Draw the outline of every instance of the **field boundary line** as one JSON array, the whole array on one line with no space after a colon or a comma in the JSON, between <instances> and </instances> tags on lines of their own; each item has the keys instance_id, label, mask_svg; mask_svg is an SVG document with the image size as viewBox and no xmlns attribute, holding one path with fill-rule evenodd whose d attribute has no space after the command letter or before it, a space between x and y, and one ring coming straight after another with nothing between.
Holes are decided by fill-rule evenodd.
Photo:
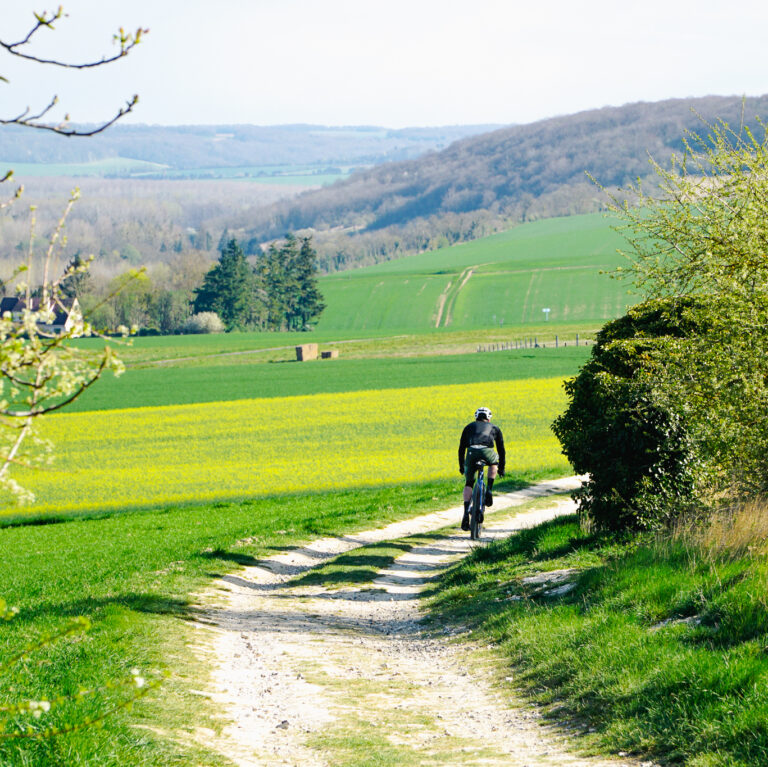
<instances>
[{"instance_id":1,"label":"field boundary line","mask_svg":"<svg viewBox=\"0 0 768 767\"><path fill-rule=\"evenodd\" d=\"M297 344L291 344L280 346L256 349L241 350L226 352L216 352L209 354L154 360L139 361L127 364L125 368L133 368L141 366L160 365L172 364L176 362L182 362L194 360L201 360L222 357L256 354L274 351L279 351L296 348ZM399 334L401 335L386 336L364 339L350 339L322 342L321 343L327 346L354 343L361 343L369 341L373 341L388 340L394 338L407 338L409 334Z\"/></svg>"}]
</instances>

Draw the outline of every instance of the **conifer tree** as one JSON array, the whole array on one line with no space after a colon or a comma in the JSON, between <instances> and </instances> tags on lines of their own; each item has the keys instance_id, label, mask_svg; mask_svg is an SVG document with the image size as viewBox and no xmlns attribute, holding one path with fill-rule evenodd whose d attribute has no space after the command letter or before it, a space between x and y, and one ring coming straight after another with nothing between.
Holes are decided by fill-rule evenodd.
<instances>
[{"instance_id":1,"label":"conifer tree","mask_svg":"<svg viewBox=\"0 0 768 767\"><path fill-rule=\"evenodd\" d=\"M311 237L298 239L292 234L288 234L280 248L273 242L264 257L259 261L259 271L262 279L267 301L267 324L271 330L307 330L325 307L317 284L317 254L311 243Z\"/></svg>"},{"instance_id":2,"label":"conifer tree","mask_svg":"<svg viewBox=\"0 0 768 767\"><path fill-rule=\"evenodd\" d=\"M247 261L242 249L235 239L231 239L222 250L218 264L207 273L203 285L195 290L194 313L212 311L219 315L228 331L260 327L263 323L264 306L260 292L259 277Z\"/></svg>"},{"instance_id":3,"label":"conifer tree","mask_svg":"<svg viewBox=\"0 0 768 767\"><path fill-rule=\"evenodd\" d=\"M267 328L278 331L286 329L285 320L287 312L289 288L284 247L278 248L273 242L269 247L264 257L259 262L260 272L266 294Z\"/></svg>"},{"instance_id":4,"label":"conifer tree","mask_svg":"<svg viewBox=\"0 0 768 767\"><path fill-rule=\"evenodd\" d=\"M301 239L301 246L292 264L292 273L297 289L297 302L289 309L288 324L291 329L300 330L307 330L311 323L317 319L325 307L319 288L317 278L317 253L311 243L311 238L307 237Z\"/></svg>"}]
</instances>

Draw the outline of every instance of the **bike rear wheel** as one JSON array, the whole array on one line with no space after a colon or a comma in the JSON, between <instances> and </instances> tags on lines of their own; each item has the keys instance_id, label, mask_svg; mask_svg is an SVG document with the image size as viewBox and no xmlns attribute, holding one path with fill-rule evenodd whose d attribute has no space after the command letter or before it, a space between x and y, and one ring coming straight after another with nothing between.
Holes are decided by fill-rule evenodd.
<instances>
[{"instance_id":1,"label":"bike rear wheel","mask_svg":"<svg viewBox=\"0 0 768 767\"><path fill-rule=\"evenodd\" d=\"M479 477L474 486L470 515L470 539L475 540L480 539L482 524L481 520L484 513L484 484Z\"/></svg>"}]
</instances>

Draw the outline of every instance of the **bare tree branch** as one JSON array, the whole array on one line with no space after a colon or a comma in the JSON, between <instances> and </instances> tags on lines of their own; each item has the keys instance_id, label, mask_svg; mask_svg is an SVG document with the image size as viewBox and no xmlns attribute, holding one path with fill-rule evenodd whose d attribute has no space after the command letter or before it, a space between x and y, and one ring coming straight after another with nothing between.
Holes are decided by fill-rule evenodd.
<instances>
[{"instance_id":1,"label":"bare tree branch","mask_svg":"<svg viewBox=\"0 0 768 767\"><path fill-rule=\"evenodd\" d=\"M24 38L16 42L0 41L0 48L12 55L30 62L77 70L95 68L109 64L127 56L150 30L139 27L135 32L129 33L122 28L113 36L113 41L119 44L119 51L111 56L103 56L98 60L76 63L31 54L21 49L31 42L37 33L44 28L55 29L54 23L68 15L63 12L63 7L59 6L55 12L34 13L36 22ZM63 121L57 124L42 121L58 103L58 96L54 95L48 105L36 114L30 114L32 110L29 106L24 112L13 117L0 118L0 125L16 125L53 132L67 136L91 136L102 132L133 110L138 102L138 96L134 95L112 118L94 128L82 129L69 127L70 118L67 114ZM0 81L8 83L8 79L0 75Z\"/></svg>"},{"instance_id":2,"label":"bare tree branch","mask_svg":"<svg viewBox=\"0 0 768 767\"><path fill-rule=\"evenodd\" d=\"M62 123L55 124L36 122L36 120L45 115L57 102L58 98L54 97L48 107L35 117L27 117L28 110L18 117L5 119L0 118L0 125L20 125L26 127L50 131L65 136L93 136L105 130L127 114L132 112L138 101L138 95L134 95L111 119L92 129L80 129L68 127L69 119L68 114Z\"/></svg>"},{"instance_id":3,"label":"bare tree branch","mask_svg":"<svg viewBox=\"0 0 768 767\"><path fill-rule=\"evenodd\" d=\"M120 48L119 52L111 56L104 56L99 60L80 63L67 62L57 59L50 59L26 53L19 49L30 43L35 34L42 28L54 29L54 22L68 16L63 11L63 7L59 6L58 10L49 14L45 11L39 14L34 13L37 22L23 40L13 43L0 40L0 47L4 49L9 53L20 58L40 64L45 64L72 69L85 69L98 67L118 60L126 56L137 45L141 42L142 36L148 33L149 29L139 28L134 33L126 33L122 26L113 37L113 41L119 43Z\"/></svg>"}]
</instances>

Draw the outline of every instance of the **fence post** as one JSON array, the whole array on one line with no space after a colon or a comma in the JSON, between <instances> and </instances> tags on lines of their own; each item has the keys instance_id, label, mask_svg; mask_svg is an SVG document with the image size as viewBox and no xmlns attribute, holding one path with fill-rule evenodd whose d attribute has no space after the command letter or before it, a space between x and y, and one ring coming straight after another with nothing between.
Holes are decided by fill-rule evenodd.
<instances>
[{"instance_id":1,"label":"fence post","mask_svg":"<svg viewBox=\"0 0 768 767\"><path fill-rule=\"evenodd\" d=\"M555 348L559 348L559 340L557 334L555 337Z\"/></svg>"},{"instance_id":2,"label":"fence post","mask_svg":"<svg viewBox=\"0 0 768 767\"><path fill-rule=\"evenodd\" d=\"M576 337L576 346L580 345L579 344L579 335L577 332Z\"/></svg>"}]
</instances>

